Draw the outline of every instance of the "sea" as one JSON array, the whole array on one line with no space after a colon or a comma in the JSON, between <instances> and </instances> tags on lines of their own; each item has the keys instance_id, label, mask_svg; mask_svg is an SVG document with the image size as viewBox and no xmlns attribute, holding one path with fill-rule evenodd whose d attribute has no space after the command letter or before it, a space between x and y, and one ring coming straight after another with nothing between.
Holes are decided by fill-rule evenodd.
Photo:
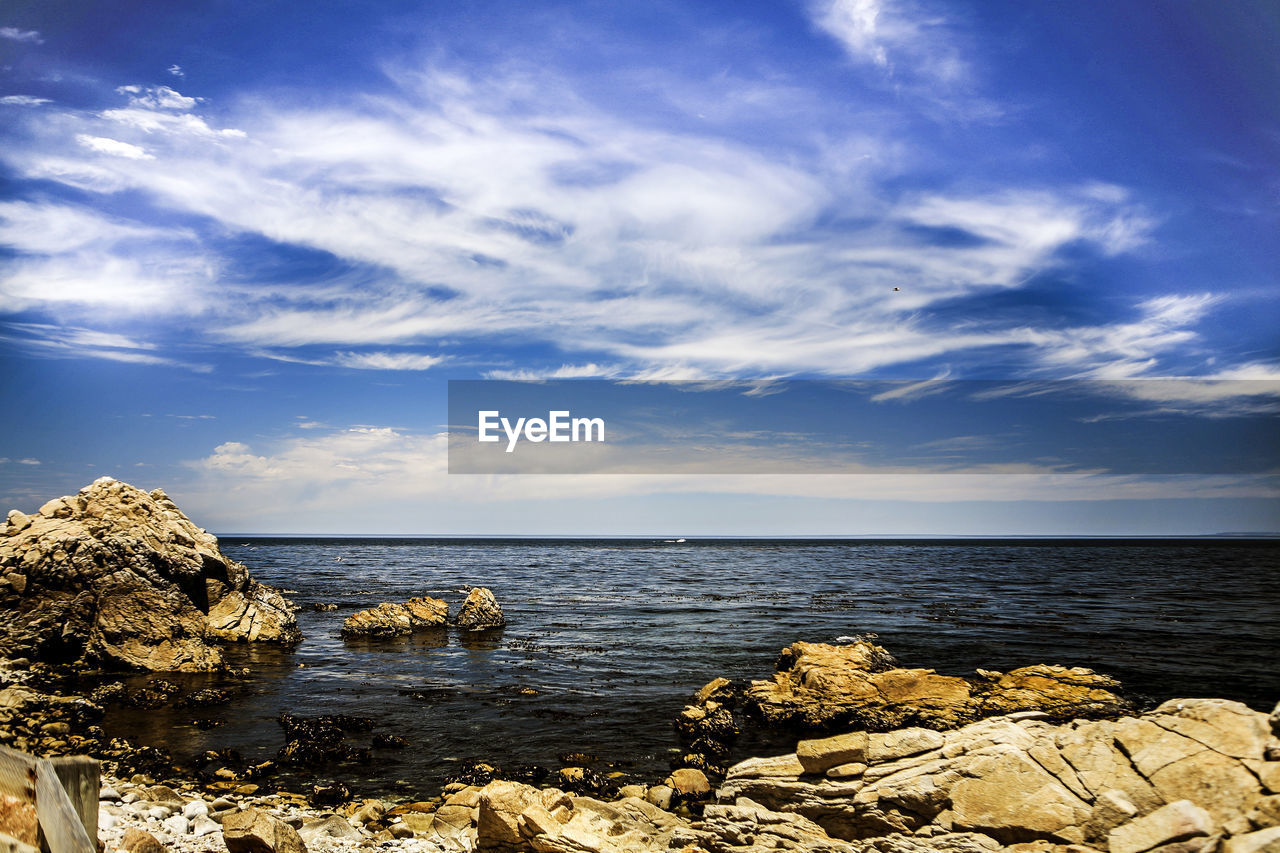
<instances>
[{"instance_id":1,"label":"sea","mask_svg":"<svg viewBox=\"0 0 1280 853\"><path fill-rule=\"evenodd\" d=\"M207 750L235 749L249 762L271 759L285 743L278 716L349 714L371 718L375 732L402 736L408 748L375 750L369 764L340 763L299 774L298 783L337 779L363 795L429 797L469 762L557 768L598 758L600 767L651 783L663 778L678 747L672 720L699 687L721 675L739 682L769 678L780 650L798 640L833 643L870 633L905 666L933 668L950 676L1043 663L1088 667L1120 679L1128 697L1143 706L1182 697L1226 697L1269 712L1280 698L1280 539L1115 540L549 540L230 537L221 539L223 553L247 565L256 579L283 588L298 605L303 642L294 649L232 647L228 662L248 675L195 675L179 678L188 690L212 685L233 691L233 703L216 708L111 709L103 727L186 759ZM472 585L493 590L509 622L502 631L474 636L451 630L380 641L345 641L338 635L343 619L360 609L423 595L446 599L455 612ZM739 745L739 755L787 751L764 733L749 734ZM355 746L368 746L371 732L348 735Z\"/></svg>"}]
</instances>

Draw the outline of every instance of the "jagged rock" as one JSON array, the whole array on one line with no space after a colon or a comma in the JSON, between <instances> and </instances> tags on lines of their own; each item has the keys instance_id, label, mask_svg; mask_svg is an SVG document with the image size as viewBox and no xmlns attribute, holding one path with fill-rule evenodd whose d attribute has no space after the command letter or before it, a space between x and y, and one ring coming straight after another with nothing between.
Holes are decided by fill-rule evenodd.
<instances>
[{"instance_id":1,"label":"jagged rock","mask_svg":"<svg viewBox=\"0 0 1280 853\"><path fill-rule=\"evenodd\" d=\"M401 604L384 602L375 607L357 612L344 621L341 631L343 638L384 638L410 634L417 630L445 627L447 623L447 603L442 600L428 597L418 597Z\"/></svg>"},{"instance_id":2,"label":"jagged rock","mask_svg":"<svg viewBox=\"0 0 1280 853\"><path fill-rule=\"evenodd\" d=\"M263 810L251 807L244 810L227 813L222 822L223 839L229 853L307 853L306 845L293 827Z\"/></svg>"},{"instance_id":3,"label":"jagged rock","mask_svg":"<svg viewBox=\"0 0 1280 853\"><path fill-rule=\"evenodd\" d=\"M320 839L344 839L361 840L362 834L344 818L334 813L322 818L317 818L304 822L298 833L305 843L311 844Z\"/></svg>"},{"instance_id":4,"label":"jagged rock","mask_svg":"<svg viewBox=\"0 0 1280 853\"><path fill-rule=\"evenodd\" d=\"M471 589L458 614L456 624L460 628L473 631L485 630L504 626L506 622L501 608L490 590L481 586Z\"/></svg>"},{"instance_id":5,"label":"jagged rock","mask_svg":"<svg viewBox=\"0 0 1280 853\"><path fill-rule=\"evenodd\" d=\"M983 717L1038 710L1051 719L1116 716L1130 708L1113 690L1119 686L1114 680L1086 669L1041 665L1022 668L1006 674L989 673L972 680L938 674L934 670L897 668L889 652L864 639L845 646L798 642L783 651L771 681L753 681L744 695L747 709L767 724L821 732L846 727L882 732L913 725L936 729L952 728Z\"/></svg>"},{"instance_id":6,"label":"jagged rock","mask_svg":"<svg viewBox=\"0 0 1280 853\"><path fill-rule=\"evenodd\" d=\"M160 489L149 493L104 476L74 495L48 501L35 516L11 512L0 537L0 573L8 582L0 585L0 655L61 663L76 663L90 667L175 671L212 670L222 665L217 640L293 643L300 639L292 605L275 590L252 581L245 567L221 554L215 537L194 525Z\"/></svg>"},{"instance_id":7,"label":"jagged rock","mask_svg":"<svg viewBox=\"0 0 1280 853\"><path fill-rule=\"evenodd\" d=\"M859 732L800 742L797 755L752 759L730 768L717 797L721 803L744 797L770 810L798 814L815 822L832 838L875 842L894 834L979 833L1007 846L1034 842L1046 853L1056 846L1086 845L1116 853L1208 853L1218 838L1241 838L1280 824L1280 800L1262 781L1271 765L1264 757L1270 738L1267 716L1226 700L1200 699L1169 701L1146 715L1115 720L1077 720L1060 726L1022 714L986 719L942 733L906 730L886 733ZM833 761L865 761L861 773L827 779Z\"/></svg>"}]
</instances>

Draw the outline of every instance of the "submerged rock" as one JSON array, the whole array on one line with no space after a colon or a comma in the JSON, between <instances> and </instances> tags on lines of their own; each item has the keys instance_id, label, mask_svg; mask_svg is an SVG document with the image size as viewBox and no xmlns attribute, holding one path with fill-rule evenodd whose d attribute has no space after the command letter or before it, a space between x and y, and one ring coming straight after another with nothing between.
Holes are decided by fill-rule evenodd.
<instances>
[{"instance_id":1,"label":"submerged rock","mask_svg":"<svg viewBox=\"0 0 1280 853\"><path fill-rule=\"evenodd\" d=\"M456 621L458 627L466 630L477 631L503 627L506 623L502 610L489 588L477 587L471 589L459 612Z\"/></svg>"},{"instance_id":2,"label":"submerged rock","mask_svg":"<svg viewBox=\"0 0 1280 853\"><path fill-rule=\"evenodd\" d=\"M854 727L878 732L911 725L937 729L952 728L985 717L1018 712L1038 712L1053 720L1117 716L1132 709L1115 691L1119 682L1087 669L1045 665L1020 668L1005 674L982 671L976 680L942 675L931 669L899 668L886 650L864 639L846 646L798 642L783 651L771 680L751 682L743 700L748 711L769 725L819 731Z\"/></svg>"},{"instance_id":3,"label":"submerged rock","mask_svg":"<svg viewBox=\"0 0 1280 853\"><path fill-rule=\"evenodd\" d=\"M357 612L345 620L341 629L341 635L345 638L384 638L410 634L418 630L446 627L448 606L443 600L426 597L416 597L404 603L381 603L375 607Z\"/></svg>"},{"instance_id":4,"label":"submerged rock","mask_svg":"<svg viewBox=\"0 0 1280 853\"><path fill-rule=\"evenodd\" d=\"M300 640L293 605L277 591L251 580L247 568L221 554L215 537L194 525L160 489L149 493L104 476L74 495L50 500L34 516L11 511L0 537L0 654L55 663L72 663L95 668L164 671L216 670L223 662L217 640L294 643Z\"/></svg>"}]
</instances>

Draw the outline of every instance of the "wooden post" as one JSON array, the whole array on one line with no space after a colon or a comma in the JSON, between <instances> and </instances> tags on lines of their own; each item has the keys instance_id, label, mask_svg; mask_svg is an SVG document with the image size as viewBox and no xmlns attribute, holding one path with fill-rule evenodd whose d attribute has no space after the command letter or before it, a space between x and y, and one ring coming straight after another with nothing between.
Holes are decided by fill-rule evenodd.
<instances>
[{"instance_id":1,"label":"wooden post","mask_svg":"<svg viewBox=\"0 0 1280 853\"><path fill-rule=\"evenodd\" d=\"M99 779L97 761L81 757L59 760L72 791L70 795L54 762L0 746L0 791L34 804L38 822L40 849L46 853L96 853L97 799Z\"/></svg>"}]
</instances>

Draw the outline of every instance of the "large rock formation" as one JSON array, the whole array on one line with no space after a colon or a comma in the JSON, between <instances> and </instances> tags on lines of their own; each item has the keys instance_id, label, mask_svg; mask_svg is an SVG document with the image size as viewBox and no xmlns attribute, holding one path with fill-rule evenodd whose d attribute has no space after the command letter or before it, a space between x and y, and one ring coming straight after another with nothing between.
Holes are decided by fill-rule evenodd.
<instances>
[{"instance_id":1,"label":"large rock formation","mask_svg":"<svg viewBox=\"0 0 1280 853\"><path fill-rule=\"evenodd\" d=\"M447 627L448 604L443 600L427 597L416 597L402 604L385 602L371 608L358 612L345 619L340 634L345 638L384 638L409 634L418 630Z\"/></svg>"},{"instance_id":2,"label":"large rock formation","mask_svg":"<svg viewBox=\"0 0 1280 853\"><path fill-rule=\"evenodd\" d=\"M706 804L700 817L680 817L632 795L610 803L505 780L454 793L417 832L446 850L500 851L504 853L766 853L1002 853L1273 853L1280 844L1280 764L1280 745L1265 715L1224 699L1172 701L1141 717L1051 725L1040 713L1025 712L983 720L948 732L913 727L886 733L855 732L800 743L796 754L746 760L732 768L714 803Z\"/></svg>"},{"instance_id":3,"label":"large rock formation","mask_svg":"<svg viewBox=\"0 0 1280 853\"><path fill-rule=\"evenodd\" d=\"M194 525L160 489L149 493L104 476L74 495L51 500L30 516L13 509L0 533L0 654L97 668L166 671L215 670L223 662L218 640L293 643L301 639L291 603L278 592L251 579L245 567L221 554L215 537Z\"/></svg>"},{"instance_id":4,"label":"large rock formation","mask_svg":"<svg viewBox=\"0 0 1280 853\"><path fill-rule=\"evenodd\" d=\"M1223 838L1248 839L1252 833L1280 825L1280 760L1280 747L1265 715L1226 699L1171 700L1144 716L1050 725L1040 713L1022 713L988 719L943 733L917 727L885 733L855 732L799 743L796 754L744 761L730 769L719 799L747 798L769 809L797 814L816 823L834 838L855 841L894 834L979 833L1005 845L1032 842L1086 846L1115 853L1210 853Z\"/></svg>"},{"instance_id":5,"label":"large rock formation","mask_svg":"<svg viewBox=\"0 0 1280 853\"><path fill-rule=\"evenodd\" d=\"M855 727L879 732L912 725L938 729L952 728L985 717L1027 710L1045 713L1052 719L1117 716L1131 709L1113 690L1120 686L1115 680L1087 669L1045 665L1028 666L1004 674L979 670L976 680L942 675L931 669L899 668L886 650L863 639L848 645L798 642L783 650L771 681L754 681L745 692L745 707L767 724L816 731Z\"/></svg>"}]
</instances>

